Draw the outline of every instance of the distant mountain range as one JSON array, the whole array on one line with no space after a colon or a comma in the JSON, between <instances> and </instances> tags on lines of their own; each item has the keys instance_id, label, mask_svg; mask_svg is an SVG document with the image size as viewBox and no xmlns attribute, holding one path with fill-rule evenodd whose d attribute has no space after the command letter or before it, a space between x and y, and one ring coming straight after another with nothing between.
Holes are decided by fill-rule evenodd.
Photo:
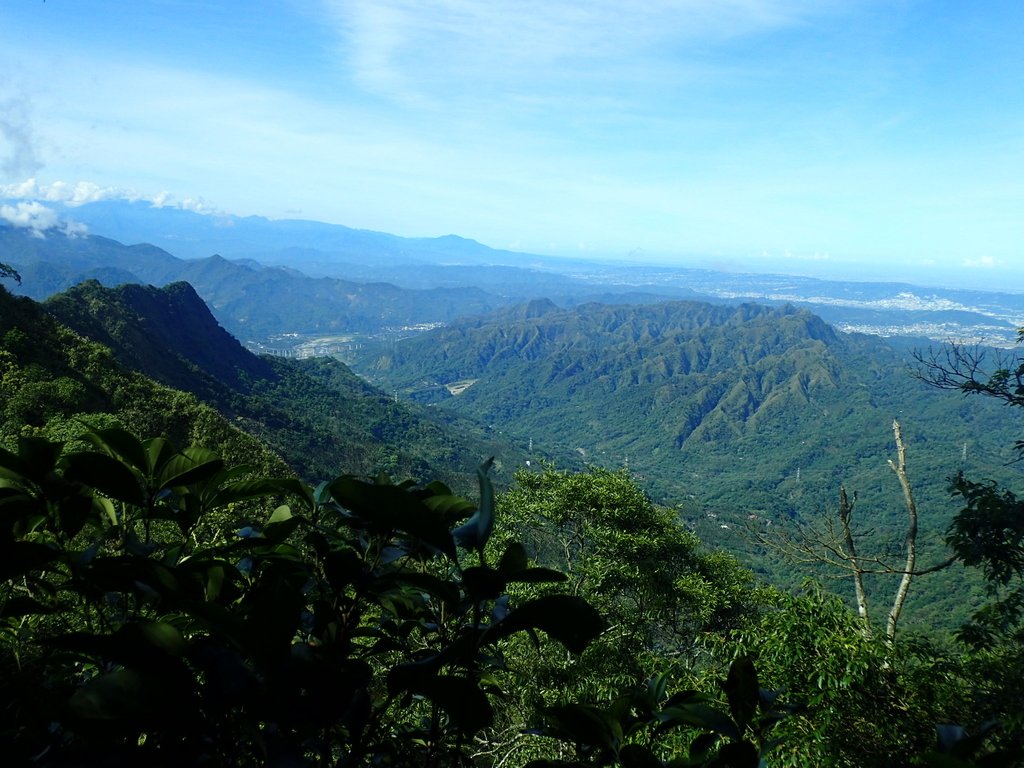
<instances>
[{"instance_id":1,"label":"distant mountain range","mask_svg":"<svg viewBox=\"0 0 1024 768\"><path fill-rule=\"evenodd\" d=\"M637 263L599 263L498 250L454 235L435 238L408 238L318 222L204 214L146 203L109 200L60 209L63 216L88 226L90 232L126 243L149 243L180 259L206 264L150 269L115 259L94 259L70 272L53 264L50 245L12 246L8 236L0 237L0 251L27 273L26 290L38 298L61 289L74 280L93 277L108 285L134 280L160 285L180 279L191 281L223 325L244 340L265 341L280 334L377 333L386 328L438 323L535 298L547 298L566 308L590 301L647 303L669 299L691 299L732 304L750 300L774 305L791 304L810 309L842 330L934 340L961 339L1010 346L1024 320L1024 285L1000 294L905 284L828 281L792 276L745 274ZM216 255L233 264L232 289L222 293L227 266L210 258ZM377 317L360 306L362 297L372 306L388 307ZM80 248L96 257L102 246L78 244L64 253ZM394 292L394 288L416 291L409 295ZM34 264L40 260L50 262L41 270ZM308 283L303 277L331 279ZM60 239L52 230L45 241ZM369 285L386 282L392 289ZM281 339L268 346L281 347Z\"/></svg>"},{"instance_id":2,"label":"distant mountain range","mask_svg":"<svg viewBox=\"0 0 1024 768\"><path fill-rule=\"evenodd\" d=\"M999 408L930 390L907 374L907 355L873 337L843 333L799 305L830 308L843 317L891 323L893 332L950 322L962 330L989 324L1013 335L1016 294L930 293L911 286L843 283L655 268L539 262L524 265L488 263L518 256L450 237L407 251L402 238L358 232L366 249L379 237L391 243L391 255L367 259L312 247L337 232L326 225L309 226L311 240L293 245L330 270L391 270L392 282L363 282L338 276L309 276L292 267L268 266L241 252L185 260L154 245L126 245L108 238L0 227L0 259L23 274L22 292L41 298L66 290L46 306L61 322L109 346L117 359L216 408L234 424L266 441L306 477L381 470L466 482L473 466L491 452L502 457L503 475L529 458L573 466L586 462L631 468L657 498L673 504L706 541L747 553L753 566L772 578L797 582L801 575L749 548L739 529L814 518L833 505L840 484L859 491L868 545L884 550L900 537L900 491L884 460L892 453L890 421L900 418L911 447L910 470L929 520L921 544L940 549L940 534L952 512L945 479L960 468L998 478L1016 477L1011 446L1018 435ZM222 329L243 341L297 346L319 336L346 340L345 357L377 386L371 388L335 359L281 360L254 357ZM960 615L973 598L968 584L943 583L926 604L937 614ZM285 242L284 230L302 234L305 224L245 220L222 229L267 228L267 248ZM150 216L214 226L211 216L132 208ZM24 408L39 410L64 385L52 383ZM747 293L760 293L761 306L741 302ZM419 260L392 263L395 253Z\"/></svg>"},{"instance_id":3,"label":"distant mountain range","mask_svg":"<svg viewBox=\"0 0 1024 768\"><path fill-rule=\"evenodd\" d=\"M61 232L49 232L43 239L24 229L0 225L0 258L17 269L23 279L20 287L10 287L39 301L85 280L94 279L106 285L134 283L161 285L184 280L193 285L215 314L219 322L240 339L264 338L283 333L376 333L386 328L447 321L461 315L489 311L506 301L474 288L409 290L382 283L360 283L333 278L313 278L291 269L228 260L217 255L201 259L180 259L153 245L128 246L99 236L70 236Z\"/></svg>"}]
</instances>

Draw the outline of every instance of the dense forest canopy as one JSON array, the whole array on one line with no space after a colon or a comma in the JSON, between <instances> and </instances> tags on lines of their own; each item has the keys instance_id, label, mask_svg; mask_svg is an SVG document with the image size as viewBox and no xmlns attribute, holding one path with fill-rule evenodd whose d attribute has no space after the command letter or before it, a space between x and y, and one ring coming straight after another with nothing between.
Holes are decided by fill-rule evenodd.
<instances>
[{"instance_id":1,"label":"dense forest canopy","mask_svg":"<svg viewBox=\"0 0 1024 768\"><path fill-rule=\"evenodd\" d=\"M889 635L813 583L780 593L680 524L680 510L652 503L632 468L557 468L527 450L507 460L525 468L493 487L494 463L476 472L474 505L437 483L367 481L372 465L429 480L433 468L458 468L454 453L402 466L358 444L335 461L357 475L334 476L283 437L365 430L416 457L419 445L462 446L450 433L464 422L425 418L355 378L341 363L280 361L253 357L216 326L190 287L106 289L92 282L42 305L1 292L0 544L6 564L0 591L5 739L20 745L14 755L48 766L92 760L165 763L270 764L470 763L481 765L655 765L685 758L691 765L788 765L1013 764L1022 758L1019 681L1024 673L1021 516L1016 494L977 476L956 475L950 529L930 518L917 536L941 549L983 589L955 637L923 639L921 617ZM798 311L703 309L781 354L792 347L788 321L803 329L810 344L840 344L829 328ZM1019 364L986 372L965 350L923 367L930 383L1019 404ZM631 328L641 348L656 349L658 339L637 313L592 308L576 314ZM935 577L923 556L907 604L927 603ZM874 603L888 604L899 567L865 582ZM536 304L506 322L537 322L558 309ZM537 325L531 355L566 333ZM861 565L873 558L856 527ZM425 444L408 442L416 430L435 430ZM721 350L711 344L703 366L710 371ZM907 530L893 514L890 539ZM829 588L853 593L845 576ZM914 482L928 470L910 460ZM195 351L200 337L220 345Z\"/></svg>"}]
</instances>

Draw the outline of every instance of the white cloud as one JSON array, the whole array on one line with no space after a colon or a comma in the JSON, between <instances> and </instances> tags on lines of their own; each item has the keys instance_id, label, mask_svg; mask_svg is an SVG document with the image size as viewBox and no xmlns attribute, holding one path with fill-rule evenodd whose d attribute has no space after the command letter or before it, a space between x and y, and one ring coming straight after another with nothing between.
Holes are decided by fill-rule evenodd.
<instances>
[{"instance_id":1,"label":"white cloud","mask_svg":"<svg viewBox=\"0 0 1024 768\"><path fill-rule=\"evenodd\" d=\"M148 202L154 207L172 207L203 214L216 214L221 212L201 197L186 197L179 201L170 192L162 191L155 195L147 196L132 188L103 187L92 182L85 181L74 183L58 181L48 184L41 184L33 177L22 182L8 185L0 185L0 199L42 201L61 204L72 207L105 200L122 200L132 202L141 201Z\"/></svg>"},{"instance_id":2,"label":"white cloud","mask_svg":"<svg viewBox=\"0 0 1024 768\"><path fill-rule=\"evenodd\" d=\"M91 182L78 182L74 184L62 181L57 181L50 184L39 184L35 178L30 178L22 182L0 186L0 198L30 200L40 200L48 202L59 202L69 206L75 206L107 199L139 200L143 197L133 190L110 187L103 187Z\"/></svg>"},{"instance_id":3,"label":"white cloud","mask_svg":"<svg viewBox=\"0 0 1024 768\"><path fill-rule=\"evenodd\" d=\"M208 203L201 197L195 198L185 197L178 205L181 209L205 215L214 215L223 213Z\"/></svg>"},{"instance_id":4,"label":"white cloud","mask_svg":"<svg viewBox=\"0 0 1024 768\"><path fill-rule=\"evenodd\" d=\"M989 255L979 257L964 259L962 263L964 267L975 269L991 269L1002 266L1002 262Z\"/></svg>"},{"instance_id":5,"label":"white cloud","mask_svg":"<svg viewBox=\"0 0 1024 768\"><path fill-rule=\"evenodd\" d=\"M38 202L20 202L14 205L6 204L0 205L0 220L19 228L28 228L34 236L42 238L47 230L56 229L71 237L86 235L87 228L81 223L61 219L56 211Z\"/></svg>"}]
</instances>

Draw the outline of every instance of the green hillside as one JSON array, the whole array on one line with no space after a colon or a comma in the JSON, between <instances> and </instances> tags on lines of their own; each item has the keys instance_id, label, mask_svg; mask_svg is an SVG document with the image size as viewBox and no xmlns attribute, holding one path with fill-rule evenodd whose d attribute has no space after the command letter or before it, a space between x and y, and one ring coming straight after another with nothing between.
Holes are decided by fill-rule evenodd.
<instances>
[{"instance_id":1,"label":"green hillside","mask_svg":"<svg viewBox=\"0 0 1024 768\"><path fill-rule=\"evenodd\" d=\"M346 476L307 487L250 433L259 434L306 471L354 471L333 462L377 460L462 477L462 454L482 446L450 434L476 434L467 422L400 404L331 359L302 362L253 357L219 326L190 285L109 289L90 281L42 305L0 289L0 446L0 640L0 734L14 763L41 765L246 765L761 766L1024 765L1021 502L1009 491L963 481L951 570L918 576L901 633L882 636L817 586L789 595L763 588L728 556L677 525L679 518L746 554L759 572L790 583L802 575L734 534L743 521L758 529L814 518L841 482L861 491L857 523L864 566L900 554L898 490L884 464L893 414L909 426L910 468L922 512L921 569L937 554L946 493L939 479L951 441L963 441L955 459L976 480L991 472L1020 484L1014 467L999 466L1016 436L1003 410L928 389L908 374L902 356L875 340L840 336L818 318L797 310L679 304L638 307L586 306L570 313L542 300L411 340L363 361L419 399L455 406L498 431L536 439L532 455L565 449L626 469L567 472L548 466L517 472L512 488L496 495L484 466L473 502L454 497L445 486L365 482ZM1010 372L979 390L1024 405ZM920 629L953 628L985 602L958 637L921 638ZM143 433L208 447L177 454ZM868 582L876 608L885 611L892 584ZM72 439L84 429L116 425L133 430L106 429L86 447ZM677 506L654 505L638 479Z\"/></svg>"},{"instance_id":2,"label":"green hillside","mask_svg":"<svg viewBox=\"0 0 1024 768\"><path fill-rule=\"evenodd\" d=\"M905 513L899 485L886 460L895 453L891 424L896 417L904 424L910 473L922 510L923 551L937 559L945 551L941 536L957 507L948 494L948 478L962 468L970 475L1008 479L1020 473L1011 466L1015 433L996 404L964 399L929 388L909 374L907 358L873 337L843 336L807 311L749 305L734 307L682 302L643 306L588 305L568 312L542 301L484 318L466 320L362 357L356 365L376 382L423 402L438 403L555 453L572 452L599 466L628 466L657 497L677 506L683 519L707 541L746 554L751 565L768 578L793 585L815 570L786 564L751 544L749 530L763 533L822 520L835 509L840 485L858 492L865 551L894 552L901 548ZM951 612L959 616L981 595L959 580L933 579L931 584L944 584L916 602L917 615L940 621Z\"/></svg>"},{"instance_id":3,"label":"green hillside","mask_svg":"<svg viewBox=\"0 0 1024 768\"><path fill-rule=\"evenodd\" d=\"M70 439L88 429L119 425L142 434L167 436L177 445L194 444L213 449L234 461L252 464L258 471L278 473L287 471L283 461L258 440L231 424L214 409L198 401L194 395L164 386L120 364L107 347L86 339L53 319L33 300L14 296L0 287L0 444L12 448L19 436L41 435L56 440Z\"/></svg>"},{"instance_id":4,"label":"green hillside","mask_svg":"<svg viewBox=\"0 0 1024 768\"><path fill-rule=\"evenodd\" d=\"M111 348L119 361L165 384L192 393L277 450L302 477L313 479L343 472L371 476L385 471L400 477L440 477L460 488L472 484L476 466L488 456L496 455L496 478L505 483L522 455L474 426L399 402L355 376L344 364L328 358L304 361L256 356L245 349L219 325L194 289L187 283L175 283L161 289L130 284L109 290L94 281L79 285L45 302L46 311L71 328Z\"/></svg>"}]
</instances>

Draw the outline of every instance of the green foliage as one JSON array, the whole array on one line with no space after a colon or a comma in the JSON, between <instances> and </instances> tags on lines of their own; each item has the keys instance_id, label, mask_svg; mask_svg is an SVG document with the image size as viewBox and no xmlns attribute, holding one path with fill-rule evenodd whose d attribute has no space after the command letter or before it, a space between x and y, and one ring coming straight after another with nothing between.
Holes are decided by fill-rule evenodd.
<instances>
[{"instance_id":1,"label":"green foliage","mask_svg":"<svg viewBox=\"0 0 1024 768\"><path fill-rule=\"evenodd\" d=\"M571 704L546 708L542 714L544 725L535 731L573 746L574 760L539 760L529 763L530 768L554 768L558 766L622 766L626 768L672 766L707 766L711 768L760 768L762 754L771 746L771 732L789 713L776 706L777 694L759 687L757 673L751 660L741 656L730 665L727 677L721 684L726 706L717 698L689 690L669 695L667 673L650 679L646 685L618 697L606 706ZM688 731L689 745L682 750L674 738L680 730Z\"/></svg>"},{"instance_id":2,"label":"green foliage","mask_svg":"<svg viewBox=\"0 0 1024 768\"><path fill-rule=\"evenodd\" d=\"M592 607L576 596L555 594L515 602L504 596L509 583L558 580L559 574L531 568L512 545L496 566L464 563L451 529L469 514L479 533L474 548L486 546L490 489L482 472L483 503L479 510L441 486L370 484L344 476L313 490L292 479L246 479L247 472L200 448L176 453L164 439L141 441L121 429L109 429L87 435L97 450L64 452L61 445L38 437L20 439L17 453L0 450L0 612L2 740L8 745L7 759L54 766L86 762L176 765L335 764L464 764L473 750L472 736L494 723L491 699L501 693L503 647L515 636L543 632L574 653L582 652L604 625ZM198 535L205 518L285 493L292 502L239 528Z\"/></svg>"},{"instance_id":3,"label":"green foliage","mask_svg":"<svg viewBox=\"0 0 1024 768\"><path fill-rule=\"evenodd\" d=\"M495 760L507 765L523 765L533 760L563 759L571 753L584 760L583 752L568 747L580 740L565 730L569 721L617 723L641 742L654 732L653 709L643 715L631 713L638 683L657 671L692 686L715 684L704 668L707 655L698 641L703 635L739 626L746 617L756 612L760 595L750 575L725 554L703 552L696 538L679 525L672 511L654 505L628 473L592 468L585 472L564 472L548 466L537 472L519 471L514 486L497 498L497 527L486 554L490 560L507 554L521 541L523 561L535 559L542 568L564 571L568 580L560 585L517 584L513 596L536 599L557 587L594 605L606 619L607 628L579 658L569 658L550 646L537 648L522 639L510 645L505 655L514 681L500 707L500 722L489 749ZM688 728L650 742L660 755L682 755L702 724L690 722ZM590 742L586 759L620 760L618 749L631 742L619 733L611 754L598 744L608 745L606 732L601 742ZM500 736L524 727L558 740L562 746ZM538 720L533 713L538 709L545 714Z\"/></svg>"},{"instance_id":4,"label":"green foliage","mask_svg":"<svg viewBox=\"0 0 1024 768\"><path fill-rule=\"evenodd\" d=\"M696 537L681 527L672 511L653 504L629 473L595 468L574 474L547 467L537 473L526 470L516 473L516 485L500 497L499 507L503 528L497 539L522 540L528 553L543 565L567 572L570 591L588 599L607 617L612 629L602 638L604 663L614 661L619 679L641 679L645 670L627 668L648 654L690 655L687 649L701 633L735 627L756 608L759 598L750 574L723 553L703 553Z\"/></svg>"},{"instance_id":5,"label":"green foliage","mask_svg":"<svg viewBox=\"0 0 1024 768\"><path fill-rule=\"evenodd\" d=\"M799 596L779 595L777 605L752 626L736 634L737 652L749 654L757 665L759 675L768 687L784 689L786 701L798 706L797 713L780 725L777 734L778 745L771 753L772 765L896 766L910 764L911 757L931 746L935 725L942 716L941 704L933 694L947 676L933 665L925 675L913 654L893 651L882 640L865 634L861 621L839 600L815 587Z\"/></svg>"},{"instance_id":6,"label":"green foliage","mask_svg":"<svg viewBox=\"0 0 1024 768\"><path fill-rule=\"evenodd\" d=\"M456 428L426 409L401 403L357 378L344 364L330 358L304 361L259 357L249 352L221 327L190 285L178 282L162 288L127 285L111 289L90 280L46 301L46 311L73 330L108 347L120 363L172 387L189 392L277 451L301 477L310 480L343 472L371 476L383 471L394 476L434 476L463 491L473 488L476 468L480 455L498 455L496 474L500 475L502 464L517 457L503 443L486 437L480 429L461 422Z\"/></svg>"},{"instance_id":7,"label":"green foliage","mask_svg":"<svg viewBox=\"0 0 1024 768\"><path fill-rule=\"evenodd\" d=\"M918 541L923 551L943 548L942 534L955 512L944 479L958 470L991 469L1004 482L1020 476L1010 446L1016 434L994 403L950 401L907 374L907 359L879 339L837 333L818 318L798 309L665 302L650 306L585 305L568 311L551 306L464 320L382 349L364 348L356 367L381 385L475 418L550 453L580 454L590 463L607 467L629 466L655 498L684 507L685 520L707 544L731 550L770 582L796 590L808 571L749 545L740 531L750 525L764 532L788 523L814 520L833 504L840 484L858 491L864 518L864 550L886 554L902 545L903 500L884 459L892 453L890 425L896 413L911 427L906 435L918 473L914 491L924 520ZM953 630L985 596L980 577L942 573L917 584L903 622ZM474 383L455 397L445 387L459 381ZM891 595L896 579L876 586Z\"/></svg>"},{"instance_id":8,"label":"green foliage","mask_svg":"<svg viewBox=\"0 0 1024 768\"><path fill-rule=\"evenodd\" d=\"M0 445L13 449L19 436L37 435L62 440L75 440L85 425L98 428L116 424L141 434L161 434L178 443L199 445L220 452L227 461L250 463L259 471L278 473L287 471L281 460L255 439L233 427L209 407L201 404L191 395L164 387L117 364L108 348L86 340L46 315L34 301L12 296L0 286Z\"/></svg>"},{"instance_id":9,"label":"green foliage","mask_svg":"<svg viewBox=\"0 0 1024 768\"><path fill-rule=\"evenodd\" d=\"M992 587L1006 586L1013 580L1020 580L1024 575L1024 503L1011 491L997 487L994 482L980 483L969 481L961 473L954 479L952 488L954 495L960 497L965 505L956 516L949 529L947 539L965 565L979 567Z\"/></svg>"},{"instance_id":10,"label":"green foliage","mask_svg":"<svg viewBox=\"0 0 1024 768\"><path fill-rule=\"evenodd\" d=\"M963 564L980 569L986 580L990 597L961 628L958 636L968 649L963 660L963 714L947 734L946 747L934 756L933 765L954 764L947 758L962 760L977 758L977 764L1024 764L1024 702L1020 682L1024 677L1024 524L1021 501L1016 493L995 481L980 482L968 479L963 471L951 480L951 492L963 505L947 530L947 541ZM936 387L958 391L965 395L983 395L1011 406L1024 406L1024 357L951 343L941 350L917 355L920 378ZM1014 443L1018 452L1024 449L1024 440ZM1017 341L1024 341L1024 329L1020 329Z\"/></svg>"}]
</instances>

